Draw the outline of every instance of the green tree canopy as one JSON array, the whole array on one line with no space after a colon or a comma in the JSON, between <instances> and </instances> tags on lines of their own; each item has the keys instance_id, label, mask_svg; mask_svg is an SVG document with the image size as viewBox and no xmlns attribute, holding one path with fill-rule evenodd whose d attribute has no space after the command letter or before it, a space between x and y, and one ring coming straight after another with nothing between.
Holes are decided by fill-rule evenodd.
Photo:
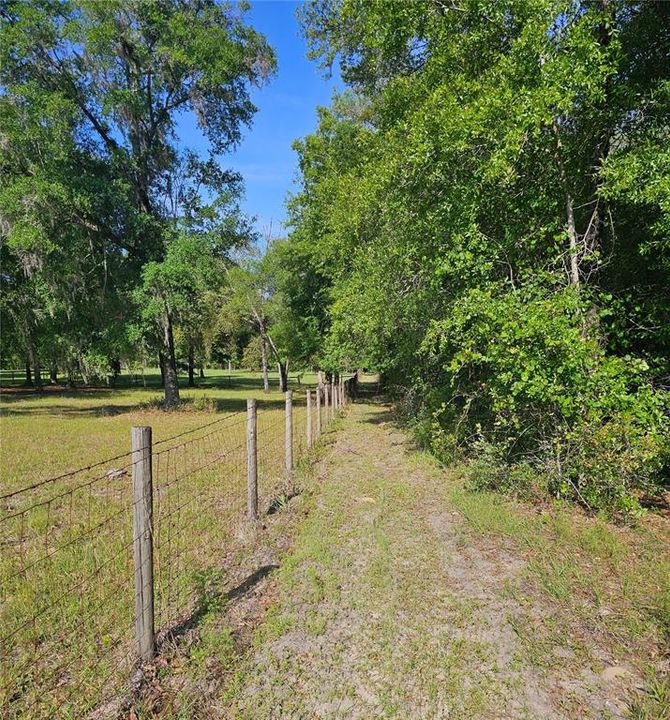
<instances>
[{"instance_id":1,"label":"green tree canopy","mask_svg":"<svg viewBox=\"0 0 670 720\"><path fill-rule=\"evenodd\" d=\"M665 471L663 394L653 390L670 371L667 204L670 52L670 6L655 2L528 0L442 2L438 1L327 0L306 4L300 13L312 56L326 69L337 61L350 89L321 111L318 131L297 143L303 185L290 204L292 230L285 256L299 258L304 272L284 275L280 290L287 297L319 296L318 324L326 333L314 354L324 362L375 367L402 389L427 441L443 453L468 452L475 440L493 444L511 468L530 461L548 478L552 492L573 496L595 506L631 502L630 488L662 481Z\"/></svg>"},{"instance_id":2,"label":"green tree canopy","mask_svg":"<svg viewBox=\"0 0 670 720\"><path fill-rule=\"evenodd\" d=\"M10 0L1 6L0 79L4 90L0 99L0 135L3 145L12 148L7 162L3 161L3 190L0 197L4 239L27 279L37 267L60 272L63 256L82 256L72 236L92 247L90 273L98 273L106 290L109 276L124 290L135 284L144 264L164 262L173 237L185 228L200 237L217 232L222 243L225 226L222 215L231 211L229 199L240 179L219 170L214 158L234 148L256 111L249 97L250 86L264 82L274 70L274 54L263 36L243 22L246 6L207 0L114 0L102 4L96 0ZM176 135L178 117L185 113L193 114L209 144L211 158L203 160L184 152ZM161 353L166 359L166 403L178 400L171 315L166 306L160 320ZM30 312L30 326L41 325L37 310ZM14 272L14 286L20 286L19 272Z\"/></svg>"}]
</instances>

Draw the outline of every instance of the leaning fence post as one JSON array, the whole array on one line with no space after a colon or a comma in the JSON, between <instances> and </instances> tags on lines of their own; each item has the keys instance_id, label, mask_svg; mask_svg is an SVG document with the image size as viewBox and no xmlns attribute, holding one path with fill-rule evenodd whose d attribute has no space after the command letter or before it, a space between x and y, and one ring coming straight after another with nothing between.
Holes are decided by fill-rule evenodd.
<instances>
[{"instance_id":1,"label":"leaning fence post","mask_svg":"<svg viewBox=\"0 0 670 720\"><path fill-rule=\"evenodd\" d=\"M306 428L307 440L307 448L311 450L312 444L312 393L311 389L307 389L306 394L307 416Z\"/></svg>"},{"instance_id":2,"label":"leaning fence post","mask_svg":"<svg viewBox=\"0 0 670 720\"><path fill-rule=\"evenodd\" d=\"M321 433L321 403L322 385L318 384L316 390L316 439L319 440Z\"/></svg>"},{"instance_id":3,"label":"leaning fence post","mask_svg":"<svg viewBox=\"0 0 670 720\"><path fill-rule=\"evenodd\" d=\"M247 514L247 518L252 521L258 519L258 486L257 463L257 410L256 399L251 398L247 400Z\"/></svg>"},{"instance_id":4,"label":"leaning fence post","mask_svg":"<svg viewBox=\"0 0 670 720\"><path fill-rule=\"evenodd\" d=\"M293 469L292 431L292 391L287 391L285 394L285 467L287 478L290 477Z\"/></svg>"},{"instance_id":5,"label":"leaning fence post","mask_svg":"<svg viewBox=\"0 0 670 720\"><path fill-rule=\"evenodd\" d=\"M135 631L138 654L142 661L149 662L153 659L155 643L154 636L154 595L153 572L153 500L152 477L152 427L133 427L131 431L133 500L133 544L135 587Z\"/></svg>"}]
</instances>

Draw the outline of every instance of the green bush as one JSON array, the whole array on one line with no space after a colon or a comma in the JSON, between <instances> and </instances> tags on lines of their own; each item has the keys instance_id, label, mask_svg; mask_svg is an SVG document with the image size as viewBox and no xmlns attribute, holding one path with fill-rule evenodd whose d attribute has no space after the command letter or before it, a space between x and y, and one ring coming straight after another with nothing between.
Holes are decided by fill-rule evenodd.
<instances>
[{"instance_id":1,"label":"green bush","mask_svg":"<svg viewBox=\"0 0 670 720\"><path fill-rule=\"evenodd\" d=\"M654 389L645 377L646 365L638 359L607 356L599 329L597 305L589 298L569 287L549 291L532 286L514 290L508 287L473 290L452 306L447 319L433 323L421 350L428 358L433 373L441 372L447 392L440 403L433 399L430 443L437 455L454 457L460 449L474 458L470 471L476 485L514 489L528 482L528 468L532 467L553 495L573 499L594 510L602 508L628 515L638 512L637 494L657 490L668 473L668 403L663 393Z\"/></svg>"}]
</instances>

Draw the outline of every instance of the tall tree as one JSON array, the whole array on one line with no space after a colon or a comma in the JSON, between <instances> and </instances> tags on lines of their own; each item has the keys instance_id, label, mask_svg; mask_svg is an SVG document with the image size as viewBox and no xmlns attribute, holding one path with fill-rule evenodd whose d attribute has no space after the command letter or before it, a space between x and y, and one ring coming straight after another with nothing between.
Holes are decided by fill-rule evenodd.
<instances>
[{"instance_id":1,"label":"tall tree","mask_svg":"<svg viewBox=\"0 0 670 720\"><path fill-rule=\"evenodd\" d=\"M300 11L311 54L326 68L337 62L350 89L320 114L318 131L297 144L303 186L290 205L292 228L286 255L302 258L302 271L279 276L283 296L298 299L315 288L325 305L317 317L326 334L315 353L332 364L354 363L379 368L389 380L405 388L423 436L442 454L466 451L475 438L488 443L511 465L534 458L553 492L623 509L636 505L630 489L661 480L668 467L664 395L653 389L670 370L670 307L667 302L667 203L670 51L670 5L661 2L629 3L622 0L505 0L499 3L373 0L325 0L305 4Z\"/></svg>"},{"instance_id":2,"label":"tall tree","mask_svg":"<svg viewBox=\"0 0 670 720\"><path fill-rule=\"evenodd\" d=\"M169 179L180 160L177 149L176 124L181 113L193 113L214 154L226 153L240 140L242 127L250 122L255 109L249 98L250 85L262 83L274 69L274 55L262 36L243 22L245 7L208 0L115 0L103 4L95 0L10 0L0 7L2 22L2 82L10 96L20 103L30 101L25 88L36 87L54 94L78 112L77 144L112 170L114 181L127 191L134 211L122 234L114 233L130 258L139 264L162 261L171 231L163 198L170 195ZM160 319L163 352L170 381L165 383L166 404L178 401L172 317L166 306Z\"/></svg>"}]
</instances>

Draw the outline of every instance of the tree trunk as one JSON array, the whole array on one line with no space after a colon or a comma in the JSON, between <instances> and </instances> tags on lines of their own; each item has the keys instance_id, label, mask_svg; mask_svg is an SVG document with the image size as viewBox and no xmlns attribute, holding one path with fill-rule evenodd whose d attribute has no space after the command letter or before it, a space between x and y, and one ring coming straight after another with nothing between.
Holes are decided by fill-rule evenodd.
<instances>
[{"instance_id":1,"label":"tree trunk","mask_svg":"<svg viewBox=\"0 0 670 720\"><path fill-rule=\"evenodd\" d=\"M80 354L78 362L79 370L82 377L83 384L86 386L89 385L89 375L85 364Z\"/></svg>"},{"instance_id":2,"label":"tree trunk","mask_svg":"<svg viewBox=\"0 0 670 720\"><path fill-rule=\"evenodd\" d=\"M195 369L194 360L194 350L193 345L189 344L188 351L188 387L195 387L194 374L194 367Z\"/></svg>"},{"instance_id":3,"label":"tree trunk","mask_svg":"<svg viewBox=\"0 0 670 720\"><path fill-rule=\"evenodd\" d=\"M121 361L117 358L110 358L110 367L112 371L111 385L114 389L116 386L116 382L120 374L122 369L121 365Z\"/></svg>"},{"instance_id":4,"label":"tree trunk","mask_svg":"<svg viewBox=\"0 0 670 720\"><path fill-rule=\"evenodd\" d=\"M263 385L263 389L265 393L269 393L269 385L268 362L267 342L263 334L261 337L261 361L262 365Z\"/></svg>"},{"instance_id":5,"label":"tree trunk","mask_svg":"<svg viewBox=\"0 0 670 720\"><path fill-rule=\"evenodd\" d=\"M608 76L605 82L604 96L598 104L598 110L604 115L601 127L596 133L591 174L594 209L589 220L584 236L584 246L587 251L596 252L601 248L606 208L603 207L606 201L601 197L600 192L604 183L601 173L602 167L610 152L612 131L607 116L607 110L611 98L613 81L612 76ZM597 28L598 44L605 55L612 42L612 29L615 25L615 9L611 0L600 0L599 5L604 18Z\"/></svg>"},{"instance_id":6,"label":"tree trunk","mask_svg":"<svg viewBox=\"0 0 670 720\"><path fill-rule=\"evenodd\" d=\"M578 250L577 241L577 234L574 216L573 203L571 196L566 192L566 203L567 229L569 241L570 273L570 280L572 285L579 286L580 281L579 276Z\"/></svg>"},{"instance_id":7,"label":"tree trunk","mask_svg":"<svg viewBox=\"0 0 670 720\"><path fill-rule=\"evenodd\" d=\"M160 385L161 389L165 387L165 363L163 351L159 351L158 358L158 362L161 376Z\"/></svg>"},{"instance_id":8,"label":"tree trunk","mask_svg":"<svg viewBox=\"0 0 670 720\"><path fill-rule=\"evenodd\" d=\"M53 386L58 384L58 369L56 363L52 362L50 366L50 382Z\"/></svg>"},{"instance_id":9,"label":"tree trunk","mask_svg":"<svg viewBox=\"0 0 670 720\"><path fill-rule=\"evenodd\" d=\"M285 393L288 389L288 360L282 362L281 357L278 350L269 333L266 330L262 337L264 337L270 348L277 364L279 375L280 390ZM263 333L262 327L261 332Z\"/></svg>"},{"instance_id":10,"label":"tree trunk","mask_svg":"<svg viewBox=\"0 0 670 720\"><path fill-rule=\"evenodd\" d=\"M570 267L569 271L570 283L576 287L580 285L579 268L579 257L578 240L574 215L574 205L568 182L567 175L563 159L563 147L561 141L558 121L554 119L553 126L557 147L557 159L561 181L564 192L566 207L567 230L569 245L569 261Z\"/></svg>"},{"instance_id":11,"label":"tree trunk","mask_svg":"<svg viewBox=\"0 0 670 720\"><path fill-rule=\"evenodd\" d=\"M284 362L278 361L277 364L279 376L280 391L285 393L288 389L288 360Z\"/></svg>"},{"instance_id":12,"label":"tree trunk","mask_svg":"<svg viewBox=\"0 0 670 720\"><path fill-rule=\"evenodd\" d=\"M201 379L205 378L204 367L205 366L201 364L199 367L199 376Z\"/></svg>"},{"instance_id":13,"label":"tree trunk","mask_svg":"<svg viewBox=\"0 0 670 720\"><path fill-rule=\"evenodd\" d=\"M25 377L24 386L28 387L32 387L33 385L32 373L31 368L30 359L26 356L25 365Z\"/></svg>"},{"instance_id":14,"label":"tree trunk","mask_svg":"<svg viewBox=\"0 0 670 720\"><path fill-rule=\"evenodd\" d=\"M38 359L35 359L33 366L33 370L34 382L35 386L38 390L42 390L43 386L42 378L41 373L41 367Z\"/></svg>"},{"instance_id":15,"label":"tree trunk","mask_svg":"<svg viewBox=\"0 0 670 720\"><path fill-rule=\"evenodd\" d=\"M164 335L163 339L164 345L163 349L164 361L164 401L165 407L172 407L179 404L180 399L173 332L172 319L170 312L166 312L163 321L163 325Z\"/></svg>"},{"instance_id":16,"label":"tree trunk","mask_svg":"<svg viewBox=\"0 0 670 720\"><path fill-rule=\"evenodd\" d=\"M41 367L38 356L34 344L30 341L28 348L30 363L32 367L33 379L34 385L36 389L41 390L43 386L41 374Z\"/></svg>"}]
</instances>

